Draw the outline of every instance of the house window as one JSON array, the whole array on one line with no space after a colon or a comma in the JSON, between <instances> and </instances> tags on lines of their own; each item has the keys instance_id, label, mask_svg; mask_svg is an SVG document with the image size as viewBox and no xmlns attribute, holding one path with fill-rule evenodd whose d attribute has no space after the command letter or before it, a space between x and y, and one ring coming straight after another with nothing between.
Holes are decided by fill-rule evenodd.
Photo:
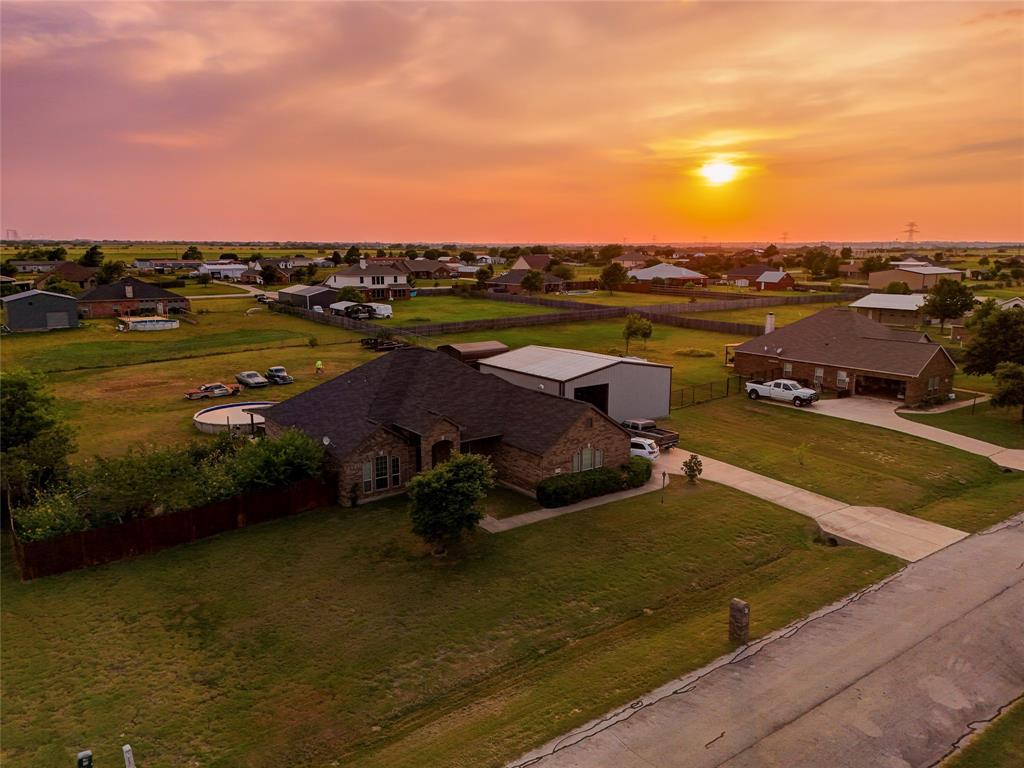
<instances>
[{"instance_id":1,"label":"house window","mask_svg":"<svg viewBox=\"0 0 1024 768\"><path fill-rule=\"evenodd\" d=\"M359 276L359 283L362 284L364 283L364 278L363 276Z\"/></svg>"},{"instance_id":2,"label":"house window","mask_svg":"<svg viewBox=\"0 0 1024 768\"><path fill-rule=\"evenodd\" d=\"M387 456L377 456L374 461L375 467L375 490L382 490L388 488L388 476L389 462Z\"/></svg>"},{"instance_id":3,"label":"house window","mask_svg":"<svg viewBox=\"0 0 1024 768\"><path fill-rule=\"evenodd\" d=\"M578 472L598 468L603 466L603 450L587 446L573 455L572 464L572 472Z\"/></svg>"},{"instance_id":4,"label":"house window","mask_svg":"<svg viewBox=\"0 0 1024 768\"><path fill-rule=\"evenodd\" d=\"M938 389L938 377L929 377L927 386L929 393Z\"/></svg>"},{"instance_id":5,"label":"house window","mask_svg":"<svg viewBox=\"0 0 1024 768\"><path fill-rule=\"evenodd\" d=\"M396 283L398 282L398 276L396 275L397 276L393 276L393 282Z\"/></svg>"},{"instance_id":6,"label":"house window","mask_svg":"<svg viewBox=\"0 0 1024 768\"><path fill-rule=\"evenodd\" d=\"M385 276L371 276L372 284L377 285L383 285L385 282Z\"/></svg>"},{"instance_id":7,"label":"house window","mask_svg":"<svg viewBox=\"0 0 1024 768\"><path fill-rule=\"evenodd\" d=\"M841 370L837 372L837 388L841 390L848 388L848 375L846 371Z\"/></svg>"},{"instance_id":8,"label":"house window","mask_svg":"<svg viewBox=\"0 0 1024 768\"><path fill-rule=\"evenodd\" d=\"M793 372L792 363L786 361L783 365L783 375L786 377L791 377Z\"/></svg>"},{"instance_id":9,"label":"house window","mask_svg":"<svg viewBox=\"0 0 1024 768\"><path fill-rule=\"evenodd\" d=\"M372 492L373 488L372 479L373 471L372 462L367 462L362 465L362 488L364 493Z\"/></svg>"},{"instance_id":10,"label":"house window","mask_svg":"<svg viewBox=\"0 0 1024 768\"><path fill-rule=\"evenodd\" d=\"M814 373L814 382L815 386L819 388L822 386L824 374L824 369L821 367L816 367Z\"/></svg>"},{"instance_id":11,"label":"house window","mask_svg":"<svg viewBox=\"0 0 1024 768\"><path fill-rule=\"evenodd\" d=\"M390 459L391 467L391 483L392 487L396 487L401 484L400 465L400 458L396 456L392 456Z\"/></svg>"}]
</instances>

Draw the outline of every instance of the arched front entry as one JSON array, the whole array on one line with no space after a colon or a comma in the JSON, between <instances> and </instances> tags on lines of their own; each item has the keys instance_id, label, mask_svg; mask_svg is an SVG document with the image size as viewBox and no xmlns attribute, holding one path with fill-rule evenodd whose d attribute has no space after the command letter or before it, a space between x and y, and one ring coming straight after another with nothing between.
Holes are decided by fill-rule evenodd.
<instances>
[{"instance_id":1,"label":"arched front entry","mask_svg":"<svg viewBox=\"0 0 1024 768\"><path fill-rule=\"evenodd\" d=\"M431 466L437 466L449 460L453 450L453 441L445 439L434 443L431 450Z\"/></svg>"}]
</instances>

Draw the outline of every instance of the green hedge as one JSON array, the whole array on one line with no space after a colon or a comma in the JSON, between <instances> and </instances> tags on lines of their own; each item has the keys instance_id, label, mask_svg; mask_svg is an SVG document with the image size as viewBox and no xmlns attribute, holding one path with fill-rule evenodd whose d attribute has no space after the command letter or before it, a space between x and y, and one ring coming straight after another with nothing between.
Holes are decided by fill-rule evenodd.
<instances>
[{"instance_id":1,"label":"green hedge","mask_svg":"<svg viewBox=\"0 0 1024 768\"><path fill-rule=\"evenodd\" d=\"M537 487L537 501L546 508L565 506L586 499L644 485L650 479L652 472L652 463L643 457L631 457L629 461L619 469L603 467L570 474L557 475L545 479Z\"/></svg>"}]
</instances>

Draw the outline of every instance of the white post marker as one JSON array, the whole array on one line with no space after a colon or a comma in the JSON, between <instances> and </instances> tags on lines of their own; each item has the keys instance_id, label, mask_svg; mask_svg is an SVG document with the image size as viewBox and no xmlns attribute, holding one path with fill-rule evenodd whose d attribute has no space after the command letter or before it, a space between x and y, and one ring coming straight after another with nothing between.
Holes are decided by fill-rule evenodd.
<instances>
[{"instance_id":1,"label":"white post marker","mask_svg":"<svg viewBox=\"0 0 1024 768\"><path fill-rule=\"evenodd\" d=\"M76 768L93 768L93 755L90 749L78 752L76 759Z\"/></svg>"},{"instance_id":2,"label":"white post marker","mask_svg":"<svg viewBox=\"0 0 1024 768\"><path fill-rule=\"evenodd\" d=\"M125 768L136 768L136 764L134 760L132 749L130 745L126 744L122 746Z\"/></svg>"}]
</instances>

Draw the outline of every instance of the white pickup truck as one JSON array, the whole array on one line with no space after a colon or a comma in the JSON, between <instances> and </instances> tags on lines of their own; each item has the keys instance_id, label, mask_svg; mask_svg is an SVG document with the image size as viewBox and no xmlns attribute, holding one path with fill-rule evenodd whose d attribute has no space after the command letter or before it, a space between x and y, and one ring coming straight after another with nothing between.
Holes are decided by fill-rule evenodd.
<instances>
[{"instance_id":1,"label":"white pickup truck","mask_svg":"<svg viewBox=\"0 0 1024 768\"><path fill-rule=\"evenodd\" d=\"M772 399L790 402L797 407L801 407L819 400L818 392L801 386L797 381L785 379L778 379L766 382L750 381L745 386L748 396L752 400L756 400L762 397Z\"/></svg>"}]
</instances>

